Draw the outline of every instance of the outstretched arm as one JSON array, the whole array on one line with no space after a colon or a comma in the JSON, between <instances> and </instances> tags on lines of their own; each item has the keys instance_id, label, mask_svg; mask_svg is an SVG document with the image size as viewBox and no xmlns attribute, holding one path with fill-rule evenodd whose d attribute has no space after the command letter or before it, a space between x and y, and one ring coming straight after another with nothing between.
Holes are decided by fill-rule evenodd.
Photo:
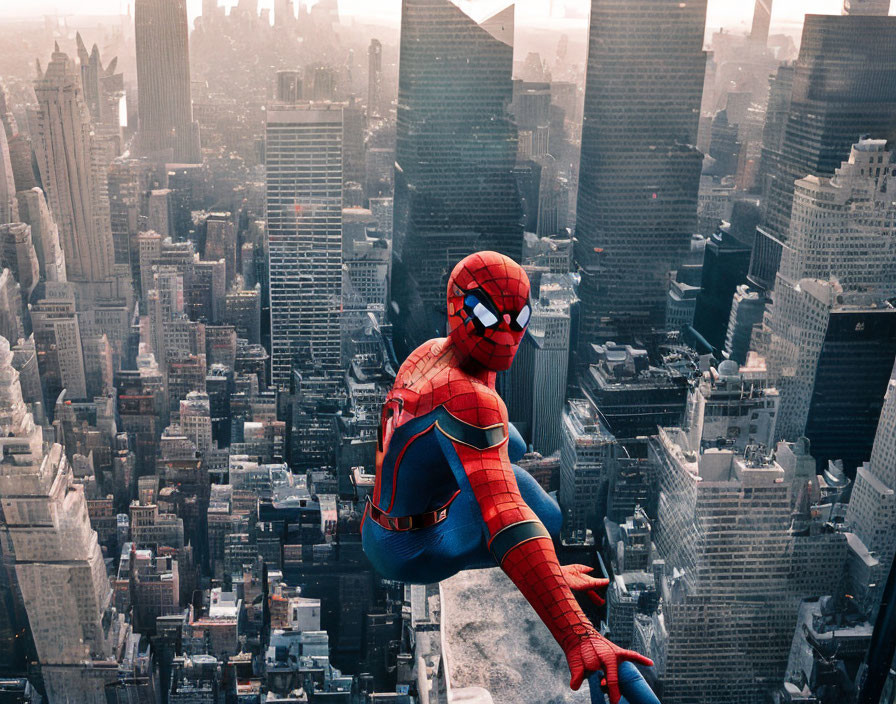
<instances>
[{"instance_id":1,"label":"outstretched arm","mask_svg":"<svg viewBox=\"0 0 896 704\"><path fill-rule=\"evenodd\" d=\"M490 389L472 390L454 397L445 406L462 421L492 432L500 427L503 438L490 447L473 446L452 437L452 442L481 511L489 538L489 547L495 559L533 607L566 654L571 673L570 687L578 690L586 674L599 670L605 672L607 687L613 704L619 700L617 669L619 660L631 660L651 666L651 661L637 653L624 650L600 636L590 623L573 596L558 560L548 531L522 499L507 454L507 432L506 411L498 396Z\"/></svg>"}]
</instances>

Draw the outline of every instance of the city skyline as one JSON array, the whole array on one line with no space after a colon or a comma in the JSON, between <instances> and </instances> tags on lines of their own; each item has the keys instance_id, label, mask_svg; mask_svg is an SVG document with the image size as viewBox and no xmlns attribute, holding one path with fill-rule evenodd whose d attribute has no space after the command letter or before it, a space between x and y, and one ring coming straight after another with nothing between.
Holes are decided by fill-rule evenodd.
<instances>
[{"instance_id":1,"label":"city skyline","mask_svg":"<svg viewBox=\"0 0 896 704\"><path fill-rule=\"evenodd\" d=\"M564 4L546 0L521 0L515 3L518 25L538 27L547 19L556 21L556 29L570 29L583 32L587 30L588 14L587 3L582 0L569 0ZM44 14L110 15L125 14L129 5L133 9L134 0L90 0L79 4L77 13L67 12L65 3L58 0L38 0L26 6L11 6L0 9L0 17L38 17ZM843 2L839 0L817 0L808 8L803 0L777 0L772 17L772 31L786 31L797 36L805 13L831 14L839 12ZM749 31L752 15L752 5L746 2L740 4L735 11L726 0L710 0L708 4L707 31L723 28L733 31ZM385 10L370 13L370 3L365 0L340 0L341 11L364 19L382 22L397 29L400 23L400 0L390 0L376 3ZM501 0L465 0L457 5L479 21L512 3ZM190 24L201 14L202 0L187 0L187 7ZM273 9L277 0L259 0L259 7ZM572 16L563 21L562 6L572 9ZM221 1L223 6L236 6L236 0ZM553 16L549 10L555 8Z\"/></svg>"}]
</instances>

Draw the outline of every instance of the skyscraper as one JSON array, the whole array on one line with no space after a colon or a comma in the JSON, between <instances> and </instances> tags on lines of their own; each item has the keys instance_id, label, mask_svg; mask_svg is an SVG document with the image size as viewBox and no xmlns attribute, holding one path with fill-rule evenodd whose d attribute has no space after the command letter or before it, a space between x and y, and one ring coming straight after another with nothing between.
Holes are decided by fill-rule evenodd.
<instances>
[{"instance_id":1,"label":"skyscraper","mask_svg":"<svg viewBox=\"0 0 896 704\"><path fill-rule=\"evenodd\" d=\"M373 38L368 48L368 88L367 111L368 118L381 115L382 67L382 44L378 39Z\"/></svg>"},{"instance_id":2,"label":"skyscraper","mask_svg":"<svg viewBox=\"0 0 896 704\"><path fill-rule=\"evenodd\" d=\"M863 15L884 16L888 15L891 0L844 0L842 10L842 15Z\"/></svg>"},{"instance_id":3,"label":"skyscraper","mask_svg":"<svg viewBox=\"0 0 896 704\"><path fill-rule=\"evenodd\" d=\"M22 322L23 314L23 305L20 286L9 269L3 269L0 273L0 335L8 340L18 341L25 334Z\"/></svg>"},{"instance_id":4,"label":"skyscraper","mask_svg":"<svg viewBox=\"0 0 896 704\"><path fill-rule=\"evenodd\" d=\"M206 232L204 259L210 261L224 260L226 269L226 286L230 285L236 275L237 253L237 239L232 218L230 212L215 212L209 213L205 222Z\"/></svg>"},{"instance_id":5,"label":"skyscraper","mask_svg":"<svg viewBox=\"0 0 896 704\"><path fill-rule=\"evenodd\" d=\"M896 212L890 194L896 181L890 172L894 157L883 139L860 139L831 178L812 175L797 180L793 187L788 243L783 252L775 282L773 300L753 341L768 359L770 376L781 389L782 412L778 435L791 441L806 433L817 460L843 459L849 470L868 457L884 390L896 351L896 310L886 301L896 293Z\"/></svg>"},{"instance_id":6,"label":"skyscraper","mask_svg":"<svg viewBox=\"0 0 896 704\"><path fill-rule=\"evenodd\" d=\"M663 326L669 272L676 269L688 251L695 226L702 156L695 147L706 60L702 51L707 1L679 3L668 0L594 0L591 13L588 63L578 192L576 261L581 270L582 332L579 339L582 350L598 339L636 335Z\"/></svg>"},{"instance_id":7,"label":"skyscraper","mask_svg":"<svg viewBox=\"0 0 896 704\"><path fill-rule=\"evenodd\" d=\"M776 106L768 115L779 123L781 102L788 112L782 128L764 131L763 170L763 223L757 230L751 267L751 280L767 289L773 285L783 246L788 241L795 180L810 174L820 177L831 176L849 155L852 145L863 136L892 140L896 133L896 17L810 15L805 20L798 58L791 78L784 73L785 82L793 80L789 103L774 94ZM773 138L766 142L766 133Z\"/></svg>"},{"instance_id":8,"label":"skyscraper","mask_svg":"<svg viewBox=\"0 0 896 704\"><path fill-rule=\"evenodd\" d=\"M732 448L702 447L688 440L685 432L677 428L663 428L649 442L650 457L658 469L659 498L657 528L653 535L659 560L653 560L653 571L661 576L663 600L661 615L653 615L652 638L640 640L653 659L663 663L664 701L670 704L755 704L764 700L764 691L783 677L800 599L826 590L839 576L845 556L846 536L840 533L799 536L792 531L792 487L786 470L763 448L752 446L746 454ZM700 421L695 433L705 435Z\"/></svg>"},{"instance_id":9,"label":"skyscraper","mask_svg":"<svg viewBox=\"0 0 896 704\"><path fill-rule=\"evenodd\" d=\"M562 432L560 451L560 485L558 495L559 503L564 515L564 534L583 540L587 529L594 526L598 517L600 495L611 475L619 452L616 440L603 423L595 407L586 400L576 399L568 401L561 418Z\"/></svg>"},{"instance_id":10,"label":"skyscraper","mask_svg":"<svg viewBox=\"0 0 896 704\"><path fill-rule=\"evenodd\" d=\"M190 82L187 9L185 0L136 0L134 7L139 111L139 142L143 153L150 155L171 150L168 161L183 163L196 163L200 160L198 124L193 122Z\"/></svg>"},{"instance_id":11,"label":"skyscraper","mask_svg":"<svg viewBox=\"0 0 896 704\"><path fill-rule=\"evenodd\" d=\"M707 241L703 252L700 289L696 296L696 304L693 319L693 327L713 348L720 349L724 346L725 336L729 321L733 297L738 286L744 284L749 266L751 251L750 244L739 239L728 223L722 223Z\"/></svg>"},{"instance_id":12,"label":"skyscraper","mask_svg":"<svg viewBox=\"0 0 896 704\"><path fill-rule=\"evenodd\" d=\"M733 296L724 345L724 356L728 359L732 359L740 363L745 363L749 351L753 327L762 321L764 309L764 301L756 290L752 290L746 285L739 285Z\"/></svg>"},{"instance_id":13,"label":"skyscraper","mask_svg":"<svg viewBox=\"0 0 896 704\"><path fill-rule=\"evenodd\" d=\"M764 46L767 44L771 17L772 12L773 0L756 0L754 7L750 37L751 41L757 44Z\"/></svg>"},{"instance_id":14,"label":"skyscraper","mask_svg":"<svg viewBox=\"0 0 896 704\"><path fill-rule=\"evenodd\" d=\"M6 133L5 129L0 129L0 224L18 221L18 213L15 195L16 189Z\"/></svg>"},{"instance_id":15,"label":"skyscraper","mask_svg":"<svg viewBox=\"0 0 896 704\"><path fill-rule=\"evenodd\" d=\"M896 552L896 376L889 383L885 402L878 425L870 460L858 469L855 484L848 507L847 522L862 540L868 549L876 554L884 565L890 564Z\"/></svg>"},{"instance_id":16,"label":"skyscraper","mask_svg":"<svg viewBox=\"0 0 896 704\"><path fill-rule=\"evenodd\" d=\"M854 467L866 457L874 435L874 426L896 350L896 308L875 296L846 293L835 280L806 279L791 281L779 275L776 282L774 304L766 313L762 325L756 328L752 346L767 359L770 379L780 389L781 403L776 435L780 439L793 440L807 434L813 442L813 453L820 463L843 458L848 467Z\"/></svg>"},{"instance_id":17,"label":"skyscraper","mask_svg":"<svg viewBox=\"0 0 896 704\"><path fill-rule=\"evenodd\" d=\"M874 441L877 423L896 354L896 309L892 305L871 302L873 304L837 306L831 311L816 368L804 434L810 440L812 452L822 470L830 460L841 460L849 473L869 457Z\"/></svg>"},{"instance_id":18,"label":"skyscraper","mask_svg":"<svg viewBox=\"0 0 896 704\"><path fill-rule=\"evenodd\" d=\"M0 463L0 495L3 499L3 514L15 559L15 572L28 617L49 698L54 701L104 702L102 668L93 675L82 670L98 660L115 670L114 648L118 639L116 631L123 626L110 610L112 593L95 531L91 528L83 486L76 484L62 446L53 443L45 453L42 429L36 425L23 400L18 375L12 365L13 354L6 339L0 339L0 407L3 459Z\"/></svg>"},{"instance_id":19,"label":"skyscraper","mask_svg":"<svg viewBox=\"0 0 896 704\"><path fill-rule=\"evenodd\" d=\"M292 0L276 0L274 10L274 22L276 27L287 27L291 28L295 23L295 9Z\"/></svg>"},{"instance_id":20,"label":"skyscraper","mask_svg":"<svg viewBox=\"0 0 896 704\"><path fill-rule=\"evenodd\" d=\"M98 47L94 44L89 55L79 33L76 33L76 39L84 102L88 107L98 143L105 154L104 159L109 162L121 153L121 112L124 107L124 82L122 73L116 73L117 57L112 58L104 68L102 64Z\"/></svg>"},{"instance_id":21,"label":"skyscraper","mask_svg":"<svg viewBox=\"0 0 896 704\"><path fill-rule=\"evenodd\" d=\"M427 338L444 333L444 302L446 278L458 260L477 249L493 249L520 261L522 247L521 208L514 175L517 133L507 109L512 98L512 72L514 13L512 5L479 25L448 0L403 0L401 33L395 179L394 250L396 257L394 300L398 307L395 317L397 346L405 352Z\"/></svg>"},{"instance_id":22,"label":"skyscraper","mask_svg":"<svg viewBox=\"0 0 896 704\"><path fill-rule=\"evenodd\" d=\"M35 187L16 194L21 220L31 226L32 239L39 263L41 277L48 281L66 281L66 265L65 254L60 243L59 230L49 210L44 193L40 188Z\"/></svg>"},{"instance_id":23,"label":"skyscraper","mask_svg":"<svg viewBox=\"0 0 896 704\"><path fill-rule=\"evenodd\" d=\"M359 189L365 175L365 139L366 117L365 113L359 102L352 97L343 108L343 139L342 143L343 155L343 182L347 194L350 183ZM361 202L349 203L347 195L345 205L361 205Z\"/></svg>"},{"instance_id":24,"label":"skyscraper","mask_svg":"<svg viewBox=\"0 0 896 704\"><path fill-rule=\"evenodd\" d=\"M17 281L22 287L23 297L28 298L39 280L39 263L32 240L31 226L20 222L0 226L0 263L12 271Z\"/></svg>"},{"instance_id":25,"label":"skyscraper","mask_svg":"<svg viewBox=\"0 0 896 704\"><path fill-rule=\"evenodd\" d=\"M298 106L270 106L266 113L266 196L265 201L269 247L272 370L272 383L280 388L289 389L290 372L294 356L299 354L306 362L328 371L336 371L340 364L340 317L342 278L342 144L343 130L342 107L336 104L323 103Z\"/></svg>"},{"instance_id":26,"label":"skyscraper","mask_svg":"<svg viewBox=\"0 0 896 704\"><path fill-rule=\"evenodd\" d=\"M303 90L303 84L298 70L282 70L277 72L276 77L277 86L276 91L276 97L277 101L287 103L295 103L301 99Z\"/></svg>"},{"instance_id":27,"label":"skyscraper","mask_svg":"<svg viewBox=\"0 0 896 704\"><path fill-rule=\"evenodd\" d=\"M36 301L31 306L31 316L41 377L43 383L47 408L53 408L62 390L67 390L67 399L86 399L87 390L80 322L76 310L76 298L73 285L62 282L45 282L35 294Z\"/></svg>"},{"instance_id":28,"label":"skyscraper","mask_svg":"<svg viewBox=\"0 0 896 704\"><path fill-rule=\"evenodd\" d=\"M778 438L797 439L804 433L819 358L830 318L830 312L844 291L836 282L809 279L792 282L777 278L774 306L766 313L762 327L754 335L752 345L768 361L771 380L781 391L781 402L777 430Z\"/></svg>"},{"instance_id":29,"label":"skyscraper","mask_svg":"<svg viewBox=\"0 0 896 704\"><path fill-rule=\"evenodd\" d=\"M56 219L65 256L69 281L98 281L110 278L113 264L113 252L108 203L105 193L105 166L94 161L97 156L89 113L82 96L77 68L65 53L58 51L58 44L46 69L40 73L34 85L38 106L31 114L33 122L31 131L40 172L50 208Z\"/></svg>"},{"instance_id":30,"label":"skyscraper","mask_svg":"<svg viewBox=\"0 0 896 704\"><path fill-rule=\"evenodd\" d=\"M891 196L896 184L896 175L889 175L896 159L884 139L860 139L852 146L847 160L842 163L831 178L810 175L795 181L788 244L783 252L779 272L782 277L794 281L804 278L821 279L834 275L845 290L879 291L886 297L896 294L896 204Z\"/></svg>"},{"instance_id":31,"label":"skyscraper","mask_svg":"<svg viewBox=\"0 0 896 704\"><path fill-rule=\"evenodd\" d=\"M212 448L212 427L209 397L205 392L189 392L185 398L179 401L179 417L181 430L194 444L197 450L205 454Z\"/></svg>"}]
</instances>

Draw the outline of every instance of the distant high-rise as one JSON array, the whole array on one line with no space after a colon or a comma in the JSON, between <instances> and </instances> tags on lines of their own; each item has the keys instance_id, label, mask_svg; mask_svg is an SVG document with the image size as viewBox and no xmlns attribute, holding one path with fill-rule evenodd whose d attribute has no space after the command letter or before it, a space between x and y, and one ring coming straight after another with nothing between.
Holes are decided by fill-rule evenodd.
<instances>
[{"instance_id":1,"label":"distant high-rise","mask_svg":"<svg viewBox=\"0 0 896 704\"><path fill-rule=\"evenodd\" d=\"M34 82L38 105L31 115L33 122L31 131L40 172L50 208L58 224L60 237L65 256L69 281L98 281L107 279L112 275L113 251L108 202L105 189L106 166L95 162L98 151L95 144L89 112L82 96L77 69L67 55L56 49L45 71Z\"/></svg>"},{"instance_id":2,"label":"distant high-rise","mask_svg":"<svg viewBox=\"0 0 896 704\"><path fill-rule=\"evenodd\" d=\"M22 322L23 316L23 305L20 286L9 269L3 269L0 273L0 335L8 340L17 340L25 335Z\"/></svg>"},{"instance_id":3,"label":"distant high-rise","mask_svg":"<svg viewBox=\"0 0 896 704\"><path fill-rule=\"evenodd\" d=\"M226 269L226 286L230 285L236 275L236 255L237 239L232 218L230 212L214 212L209 213L205 223L206 227L205 250L204 259L210 261L224 260Z\"/></svg>"},{"instance_id":4,"label":"distant high-rise","mask_svg":"<svg viewBox=\"0 0 896 704\"><path fill-rule=\"evenodd\" d=\"M16 189L8 142L5 129L0 129L0 224L15 222L19 219L15 195Z\"/></svg>"},{"instance_id":5,"label":"distant high-rise","mask_svg":"<svg viewBox=\"0 0 896 704\"><path fill-rule=\"evenodd\" d=\"M762 193L769 193L772 181L777 177L787 125L789 120L795 70L793 64L784 64L779 66L776 73L770 77L767 108L761 141L761 157L757 178L757 183ZM760 290L766 290L773 285L776 271L780 261L780 242L772 238L760 236L754 236L749 275L750 282Z\"/></svg>"},{"instance_id":6,"label":"distant high-rise","mask_svg":"<svg viewBox=\"0 0 896 704\"><path fill-rule=\"evenodd\" d=\"M342 269L342 220L343 118L341 105L324 103L292 107L270 106L266 113L266 196L265 200L269 251L272 370L272 383L281 388L289 388L291 367L296 354L312 365L328 371L338 370L340 363L340 316Z\"/></svg>"},{"instance_id":7,"label":"distant high-rise","mask_svg":"<svg viewBox=\"0 0 896 704\"><path fill-rule=\"evenodd\" d=\"M562 419L567 393L567 377L572 327L577 301L569 275L544 273L541 278L539 299L534 302L528 332L518 352L511 370L505 377L505 386L502 392L513 422L533 450L545 456L551 455L560 449L563 431Z\"/></svg>"},{"instance_id":8,"label":"distant high-rise","mask_svg":"<svg viewBox=\"0 0 896 704\"><path fill-rule=\"evenodd\" d=\"M566 388L570 338L571 302L560 300L540 302L533 310L533 318L530 330L534 345L533 414L531 430L532 444L536 451L547 456L560 449L563 402L566 397Z\"/></svg>"},{"instance_id":9,"label":"distant high-rise","mask_svg":"<svg viewBox=\"0 0 896 704\"><path fill-rule=\"evenodd\" d=\"M39 263L40 269L40 277L48 281L66 281L66 263L65 254L60 243L58 228L49 210L44 193L40 188L37 187L17 193L17 199L21 219L30 225L32 233L32 239Z\"/></svg>"},{"instance_id":10,"label":"distant high-rise","mask_svg":"<svg viewBox=\"0 0 896 704\"><path fill-rule=\"evenodd\" d=\"M598 516L600 493L608 480L619 452L616 440L603 423L594 406L584 399L569 400L561 418L562 433L560 451L560 483L558 498L564 517L564 534L583 540L587 529L594 525Z\"/></svg>"},{"instance_id":11,"label":"distant high-rise","mask_svg":"<svg viewBox=\"0 0 896 704\"><path fill-rule=\"evenodd\" d=\"M729 323L733 296L738 286L745 283L750 260L751 249L748 243L744 243L733 233L730 224L724 222L712 235L707 242L703 254L700 288L697 296L693 322L694 329L715 349L720 349L724 346L726 332Z\"/></svg>"},{"instance_id":12,"label":"distant high-rise","mask_svg":"<svg viewBox=\"0 0 896 704\"><path fill-rule=\"evenodd\" d=\"M358 208L346 208L343 212L343 325L343 332L351 331L362 320L366 322L369 312L373 314L378 323L382 323L387 305L391 267L391 249L386 241L368 236L368 227L373 218L369 210Z\"/></svg>"},{"instance_id":13,"label":"distant high-rise","mask_svg":"<svg viewBox=\"0 0 896 704\"><path fill-rule=\"evenodd\" d=\"M30 226L20 222L0 226L0 263L12 271L17 281L22 287L22 294L27 300L38 282L40 272L38 259L32 240L32 231Z\"/></svg>"},{"instance_id":14,"label":"distant high-rise","mask_svg":"<svg viewBox=\"0 0 896 704\"><path fill-rule=\"evenodd\" d=\"M88 107L98 143L106 154L104 158L110 161L121 153L121 115L124 99L124 82L122 73L116 73L117 57L112 59L103 68L98 47L94 44L89 55L80 34L76 32L76 39L84 102Z\"/></svg>"},{"instance_id":15,"label":"distant high-rise","mask_svg":"<svg viewBox=\"0 0 896 704\"><path fill-rule=\"evenodd\" d=\"M185 0L136 0L134 8L137 68L139 124L139 144L144 154L153 155L171 150L168 161L183 163L197 163L200 159L198 125L193 122L191 97L187 9Z\"/></svg>"},{"instance_id":16,"label":"distant high-rise","mask_svg":"<svg viewBox=\"0 0 896 704\"><path fill-rule=\"evenodd\" d=\"M0 80L0 124L8 139L18 133L18 125L16 119L13 114L11 108L7 95L7 90L5 85Z\"/></svg>"},{"instance_id":17,"label":"distant high-rise","mask_svg":"<svg viewBox=\"0 0 896 704\"><path fill-rule=\"evenodd\" d=\"M347 190L350 183L359 186L364 181L365 161L365 141L366 115L359 102L352 98L343 108L343 183ZM348 201L344 205L349 206Z\"/></svg>"},{"instance_id":18,"label":"distant high-rise","mask_svg":"<svg viewBox=\"0 0 896 704\"><path fill-rule=\"evenodd\" d=\"M763 161L763 223L757 230L750 275L751 281L767 289L773 285L783 246L788 240L795 181L808 175L831 176L849 155L852 145L862 136L884 139L896 139L896 17L815 15L809 14L805 20L798 59L791 75L782 83L793 82L788 106L775 94L776 109L768 114L780 124L782 102L788 113L782 127L772 130L772 135L781 139L764 140Z\"/></svg>"},{"instance_id":19,"label":"distant high-rise","mask_svg":"<svg viewBox=\"0 0 896 704\"><path fill-rule=\"evenodd\" d=\"M842 15L859 15L888 16L891 0L844 0L842 10Z\"/></svg>"},{"instance_id":20,"label":"distant high-rise","mask_svg":"<svg viewBox=\"0 0 896 704\"><path fill-rule=\"evenodd\" d=\"M184 435L191 439L197 450L205 454L212 448L212 429L210 405L208 395L203 392L189 392L186 397L180 401L179 408L180 425Z\"/></svg>"},{"instance_id":21,"label":"distant high-rise","mask_svg":"<svg viewBox=\"0 0 896 704\"><path fill-rule=\"evenodd\" d=\"M757 0L755 1L750 38L754 43L764 46L767 44L771 17L772 12L773 0Z\"/></svg>"},{"instance_id":22,"label":"distant high-rise","mask_svg":"<svg viewBox=\"0 0 896 704\"><path fill-rule=\"evenodd\" d=\"M87 389L80 323L76 310L76 297L72 285L64 282L46 282L36 294L38 300L30 306L36 347L47 408L53 408L61 392L65 390L68 399L87 399Z\"/></svg>"},{"instance_id":23,"label":"distant high-rise","mask_svg":"<svg viewBox=\"0 0 896 704\"><path fill-rule=\"evenodd\" d=\"M581 270L582 328L578 343L583 350L597 339L623 338L663 327L669 272L676 269L687 253L695 227L702 154L695 148L706 60L703 45L707 0L683 3L666 0L594 0L591 13L588 62L578 194L576 262Z\"/></svg>"},{"instance_id":24,"label":"distant high-rise","mask_svg":"<svg viewBox=\"0 0 896 704\"><path fill-rule=\"evenodd\" d=\"M291 27L296 23L295 9L292 0L276 0L274 7L274 23L276 27Z\"/></svg>"},{"instance_id":25,"label":"distant high-rise","mask_svg":"<svg viewBox=\"0 0 896 704\"><path fill-rule=\"evenodd\" d=\"M477 249L495 249L519 261L522 251L521 207L514 175L517 133L507 109L512 98L512 74L514 13L512 5L479 25L449 0L403 0L402 11L395 176L394 250L400 266L396 262L394 300L398 307L395 315L397 346L406 351L427 338L444 333L444 301L446 277L459 259Z\"/></svg>"},{"instance_id":26,"label":"distant high-rise","mask_svg":"<svg viewBox=\"0 0 896 704\"><path fill-rule=\"evenodd\" d=\"M312 64L305 67L303 89L305 97L312 100L321 101L334 100L336 96L338 76L336 70L331 66L320 64Z\"/></svg>"},{"instance_id":27,"label":"distant high-rise","mask_svg":"<svg viewBox=\"0 0 896 704\"><path fill-rule=\"evenodd\" d=\"M249 344L260 344L260 321L261 315L260 311L261 289L260 284L256 284L255 288L247 290L233 289L227 292L225 299L225 309L224 320L235 327L239 338L244 338Z\"/></svg>"},{"instance_id":28,"label":"distant high-rise","mask_svg":"<svg viewBox=\"0 0 896 704\"><path fill-rule=\"evenodd\" d=\"M368 90L367 111L368 117L381 116L382 66L382 43L377 39L373 37L368 49Z\"/></svg>"},{"instance_id":29,"label":"distant high-rise","mask_svg":"<svg viewBox=\"0 0 896 704\"><path fill-rule=\"evenodd\" d=\"M145 219L140 217L145 211L145 191L149 189L149 174L151 165L147 160L120 158L113 161L109 166L107 180L110 205L110 216L115 264L128 264L136 275L139 267L136 246L137 233L146 227Z\"/></svg>"},{"instance_id":30,"label":"distant high-rise","mask_svg":"<svg viewBox=\"0 0 896 704\"><path fill-rule=\"evenodd\" d=\"M732 359L742 364L746 361L750 346L753 326L761 323L764 310L764 301L756 291L744 284L738 286L733 296L726 333L724 348L724 354L727 359Z\"/></svg>"}]
</instances>

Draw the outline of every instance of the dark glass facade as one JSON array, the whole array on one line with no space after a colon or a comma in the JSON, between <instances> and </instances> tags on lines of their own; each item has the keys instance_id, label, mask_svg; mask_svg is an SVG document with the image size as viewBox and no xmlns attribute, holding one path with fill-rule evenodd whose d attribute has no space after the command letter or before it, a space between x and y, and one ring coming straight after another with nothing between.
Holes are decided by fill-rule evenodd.
<instances>
[{"instance_id":1,"label":"dark glass facade","mask_svg":"<svg viewBox=\"0 0 896 704\"><path fill-rule=\"evenodd\" d=\"M819 358L806 428L812 454L823 470L829 460L842 459L849 474L853 476L856 466L869 459L896 353L896 308L885 308L860 310L836 309L832 311Z\"/></svg>"},{"instance_id":2,"label":"dark glass facade","mask_svg":"<svg viewBox=\"0 0 896 704\"><path fill-rule=\"evenodd\" d=\"M445 288L450 271L459 259L479 249L493 249L519 261L522 251L521 206L513 171L517 146L517 130L507 110L512 98L513 8L509 8L478 25L449 0L404 0L402 8L395 178L394 233L395 267L393 273L396 347L404 354L426 339L444 333Z\"/></svg>"},{"instance_id":3,"label":"dark glass facade","mask_svg":"<svg viewBox=\"0 0 896 704\"><path fill-rule=\"evenodd\" d=\"M576 261L581 270L582 330L580 349L600 339L620 340L663 326L670 270L676 269L687 252L695 227L702 154L695 148L706 60L703 47L706 1L681 3L668 0L594 0L592 4L578 197Z\"/></svg>"},{"instance_id":4,"label":"dark glass facade","mask_svg":"<svg viewBox=\"0 0 896 704\"><path fill-rule=\"evenodd\" d=\"M738 286L746 282L746 276L750 262L751 250L749 246L732 235L728 225L723 225L710 239L705 248L701 281L701 289L697 296L693 328L718 352L724 347L729 321L733 296Z\"/></svg>"}]
</instances>

